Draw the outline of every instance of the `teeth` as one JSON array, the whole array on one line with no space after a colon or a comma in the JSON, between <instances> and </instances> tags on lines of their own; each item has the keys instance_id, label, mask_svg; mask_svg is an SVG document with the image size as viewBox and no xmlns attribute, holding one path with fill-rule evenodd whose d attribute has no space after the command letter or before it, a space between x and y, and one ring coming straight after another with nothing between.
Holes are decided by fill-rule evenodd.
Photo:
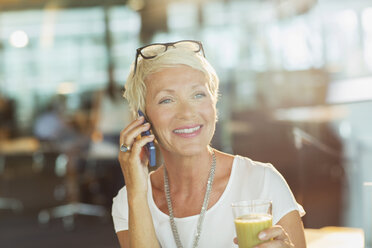
<instances>
[{"instance_id":1,"label":"teeth","mask_svg":"<svg viewBox=\"0 0 372 248\"><path fill-rule=\"evenodd\" d=\"M197 127L186 129L179 129L173 131L176 133L190 133L194 132L199 129L200 129L200 126L197 126Z\"/></svg>"}]
</instances>

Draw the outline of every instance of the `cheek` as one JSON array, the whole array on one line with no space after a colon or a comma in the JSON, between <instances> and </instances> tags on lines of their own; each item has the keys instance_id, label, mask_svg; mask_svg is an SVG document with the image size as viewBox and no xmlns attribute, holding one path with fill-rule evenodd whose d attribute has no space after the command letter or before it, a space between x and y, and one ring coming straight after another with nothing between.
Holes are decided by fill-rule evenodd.
<instances>
[{"instance_id":1,"label":"cheek","mask_svg":"<svg viewBox=\"0 0 372 248\"><path fill-rule=\"evenodd\" d=\"M155 130L155 135L161 135L163 129L168 127L169 123L169 119L170 119L167 113L167 111L163 111L157 110L155 108L153 109L149 109L149 113L148 117L151 123L152 127L151 127L154 132Z\"/></svg>"},{"instance_id":2,"label":"cheek","mask_svg":"<svg viewBox=\"0 0 372 248\"><path fill-rule=\"evenodd\" d=\"M200 108L202 111L204 116L205 115L208 119L212 120L213 118L214 122L215 122L217 118L217 112L216 105L214 104L208 103L210 104L206 104Z\"/></svg>"}]
</instances>

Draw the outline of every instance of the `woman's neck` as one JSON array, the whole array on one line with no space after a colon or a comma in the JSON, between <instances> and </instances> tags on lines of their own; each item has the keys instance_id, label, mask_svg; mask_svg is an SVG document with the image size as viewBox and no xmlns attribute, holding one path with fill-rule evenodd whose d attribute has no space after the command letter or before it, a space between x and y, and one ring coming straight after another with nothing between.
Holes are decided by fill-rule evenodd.
<instances>
[{"instance_id":1,"label":"woman's neck","mask_svg":"<svg viewBox=\"0 0 372 248\"><path fill-rule=\"evenodd\" d=\"M189 191L193 188L200 188L195 186L199 185L201 186L205 186L210 171L212 160L212 150L208 148L198 154L191 156L185 156L167 152L163 152L164 162L168 175L170 187L172 188L172 192L185 192Z\"/></svg>"}]
</instances>

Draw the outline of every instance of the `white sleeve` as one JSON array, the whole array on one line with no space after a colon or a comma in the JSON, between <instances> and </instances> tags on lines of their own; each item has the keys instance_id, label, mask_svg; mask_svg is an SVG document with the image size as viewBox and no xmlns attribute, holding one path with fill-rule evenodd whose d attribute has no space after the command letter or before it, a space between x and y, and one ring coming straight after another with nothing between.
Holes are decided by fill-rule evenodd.
<instances>
[{"instance_id":1,"label":"white sleeve","mask_svg":"<svg viewBox=\"0 0 372 248\"><path fill-rule=\"evenodd\" d=\"M267 195L268 199L271 199L273 204L273 224L276 224L283 217L288 213L294 210L298 210L301 217L305 215L305 212L302 206L298 204L292 192L284 178L274 167L274 166L269 163L265 169L265 185L264 187L265 195Z\"/></svg>"},{"instance_id":2,"label":"white sleeve","mask_svg":"<svg viewBox=\"0 0 372 248\"><path fill-rule=\"evenodd\" d=\"M112 216L115 230L115 232L123 231L124 230L128 230L128 210L127 193L125 185L118 193L116 197L113 198L112 212Z\"/></svg>"}]
</instances>

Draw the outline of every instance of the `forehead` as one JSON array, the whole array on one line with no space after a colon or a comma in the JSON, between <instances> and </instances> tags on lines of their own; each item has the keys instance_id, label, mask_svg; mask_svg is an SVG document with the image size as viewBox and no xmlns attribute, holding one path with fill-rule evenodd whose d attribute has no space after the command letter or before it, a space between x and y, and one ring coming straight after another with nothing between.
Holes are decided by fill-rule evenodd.
<instances>
[{"instance_id":1,"label":"forehead","mask_svg":"<svg viewBox=\"0 0 372 248\"><path fill-rule=\"evenodd\" d=\"M206 77L202 71L193 68L189 66L183 65L178 65L174 67L164 68L156 72L149 74L145 79L145 83L148 90L160 90L164 88L170 88L175 87L180 84L184 86L191 85L199 84L206 85Z\"/></svg>"}]
</instances>

